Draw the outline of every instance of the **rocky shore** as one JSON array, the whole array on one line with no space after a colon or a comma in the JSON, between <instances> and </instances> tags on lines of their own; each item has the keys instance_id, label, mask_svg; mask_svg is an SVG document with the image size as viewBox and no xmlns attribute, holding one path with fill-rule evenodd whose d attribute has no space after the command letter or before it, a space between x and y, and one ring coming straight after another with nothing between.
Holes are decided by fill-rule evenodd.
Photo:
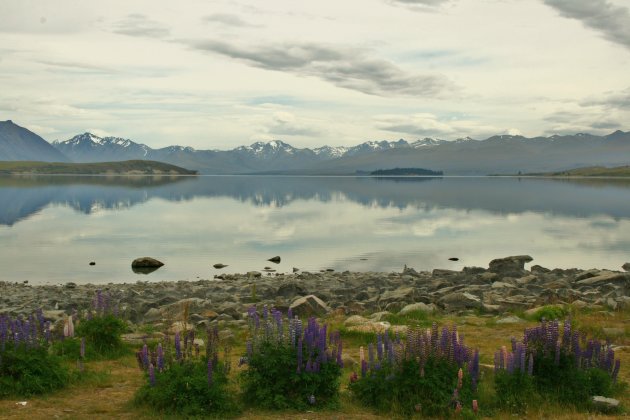
<instances>
[{"instance_id":1,"label":"rocky shore","mask_svg":"<svg viewBox=\"0 0 630 420\"><path fill-rule=\"evenodd\" d=\"M279 309L293 308L298 313L322 315L331 311L347 315L358 315L385 311L394 312L415 309L450 313L472 310L480 310L491 313L501 313L527 309L548 304L571 304L578 307L619 309L630 305L630 264L624 264L622 271L567 269L549 269L534 264L528 271L523 267L533 259L528 256L512 256L491 261L488 268L466 267L461 271L436 269L431 272L420 272L406 267L400 272L385 273L373 272L303 272L286 275L267 275L257 272L221 275L214 279L185 282L139 282L131 284L83 285L68 283L62 286L37 286L4 282L0 283L0 313L29 314L41 307L48 318L56 320L74 311L89 308L97 289L110 294L112 302L118 302L120 312L134 324L177 322L185 311L190 324L203 324L224 321L228 323L243 324L246 311L253 303L274 306Z\"/></svg>"}]
</instances>

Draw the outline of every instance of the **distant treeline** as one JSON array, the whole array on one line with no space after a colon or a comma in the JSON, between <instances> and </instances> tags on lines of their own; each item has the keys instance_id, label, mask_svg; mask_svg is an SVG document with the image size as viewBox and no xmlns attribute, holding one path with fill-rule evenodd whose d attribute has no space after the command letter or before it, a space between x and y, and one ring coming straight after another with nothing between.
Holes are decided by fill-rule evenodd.
<instances>
[{"instance_id":1,"label":"distant treeline","mask_svg":"<svg viewBox=\"0 0 630 420\"><path fill-rule=\"evenodd\" d=\"M370 175L375 176L442 176L444 172L440 171L433 171L428 169L418 168L395 168L393 169L381 169L370 172Z\"/></svg>"}]
</instances>

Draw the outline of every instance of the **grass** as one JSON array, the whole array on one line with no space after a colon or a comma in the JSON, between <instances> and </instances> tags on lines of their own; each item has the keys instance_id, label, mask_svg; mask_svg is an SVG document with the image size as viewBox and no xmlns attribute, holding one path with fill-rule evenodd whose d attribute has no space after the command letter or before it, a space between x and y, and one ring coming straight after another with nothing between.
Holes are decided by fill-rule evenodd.
<instances>
[{"instance_id":1,"label":"grass","mask_svg":"<svg viewBox=\"0 0 630 420\"><path fill-rule=\"evenodd\" d=\"M156 415L131 405L135 391L142 385L144 378L133 355L126 355L115 360L94 360L85 363L86 370L93 373L84 380L66 389L46 396L27 399L27 406L15 405L19 400L15 398L0 400L0 419L48 419L52 418L71 419L87 418L102 419L116 418L127 419L177 418ZM457 324L460 334L464 336L467 346L480 349L482 368L482 392L489 395L494 392L491 385L493 354L502 345L509 345L510 336L521 337L524 329L537 324L534 320L513 324L498 324L494 321L505 316L488 317L471 314L462 316L447 315L437 318L440 324ZM613 342L620 347L615 351L622 363L619 379L630 383L630 337L627 326L630 322L630 311L580 311L569 307L574 324L592 333L603 334L604 328L619 328L624 334L614 336ZM351 368L345 367L342 376L340 404L338 410L313 412L245 410L239 418L260 420L283 419L370 419L390 418L390 416L380 416L356 403L347 392ZM577 412L572 408L544 402L539 406L531 408L521 418L585 419L594 418L616 418L620 416ZM344 352L358 361L359 346L374 340L374 334L348 331L341 327L344 340ZM238 359L244 351L244 337L240 331L235 331L236 344L232 352L232 375L236 375L245 367L237 368ZM509 413L494 410L484 414L494 419L511 419L516 418ZM336 316L326 319L334 330L343 325L344 317ZM630 392L626 391L617 397L625 407L630 408ZM415 319L413 314L408 322L427 322L431 320ZM391 318L403 322L403 318Z\"/></svg>"}]
</instances>

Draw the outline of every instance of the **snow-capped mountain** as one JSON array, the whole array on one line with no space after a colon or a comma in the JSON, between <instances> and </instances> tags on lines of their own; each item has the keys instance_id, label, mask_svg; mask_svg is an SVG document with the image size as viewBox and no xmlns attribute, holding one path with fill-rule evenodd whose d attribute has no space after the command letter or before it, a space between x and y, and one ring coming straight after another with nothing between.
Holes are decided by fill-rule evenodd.
<instances>
[{"instance_id":1,"label":"snow-capped mountain","mask_svg":"<svg viewBox=\"0 0 630 420\"><path fill-rule=\"evenodd\" d=\"M139 144L127 139L116 137L100 137L88 132L86 132L65 141L54 141L52 144L55 148L76 162L118 161L134 159L147 159L151 149L147 146L143 144Z\"/></svg>"},{"instance_id":2,"label":"snow-capped mountain","mask_svg":"<svg viewBox=\"0 0 630 420\"><path fill-rule=\"evenodd\" d=\"M421 168L453 174L479 174L557 171L592 165L612 166L630 164L630 133L618 131L607 136L595 136L590 134L566 135L530 138L505 134L494 136L484 140L476 140L466 137L451 141L429 138L418 139L410 143L402 139L395 141L368 141L355 146L324 146L313 149L294 147L280 140L265 142L260 141L230 150L200 150L177 145L156 149L119 137L100 137L90 133L83 133L65 141L52 143L54 147L76 162L116 161L134 159L156 160L212 174L282 173L325 174L350 174L390 168Z\"/></svg>"},{"instance_id":3,"label":"snow-capped mountain","mask_svg":"<svg viewBox=\"0 0 630 420\"><path fill-rule=\"evenodd\" d=\"M419 148L435 146L439 145L445 142L445 140L442 140L430 138L426 138L422 139L419 139L409 144L413 148Z\"/></svg>"}]
</instances>

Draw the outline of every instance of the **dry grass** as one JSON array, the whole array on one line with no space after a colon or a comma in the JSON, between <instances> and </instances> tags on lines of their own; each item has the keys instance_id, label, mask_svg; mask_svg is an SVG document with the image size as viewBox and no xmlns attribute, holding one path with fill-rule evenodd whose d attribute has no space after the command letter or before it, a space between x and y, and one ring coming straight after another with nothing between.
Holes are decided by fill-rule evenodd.
<instances>
[{"instance_id":1,"label":"dry grass","mask_svg":"<svg viewBox=\"0 0 630 420\"><path fill-rule=\"evenodd\" d=\"M0 400L0 419L131 419L166 418L132 406L131 401L136 390L143 382L143 377L136 364L135 358L131 355L118 360L88 363L88 370L109 373L107 379L74 386L48 396L28 399L26 406L16 405L17 399ZM480 349L483 364L491 364L494 351L502 345L508 345L511 337L521 337L524 327L537 325L533 322L513 324L496 324L496 318L484 316L440 317L439 324L457 324L468 345ZM573 313L574 323L603 338L603 328L618 328L617 334L612 340L615 345L621 346L616 352L622 363L620 379L630 384L630 332L630 312ZM347 386L349 369L342 376L342 396L339 409L333 412L284 412L245 411L240 418L261 420L272 419L376 419L389 417L377 415L353 402L345 391ZM570 419L619 418L619 416L609 416L580 413L566 407L546 404L518 418L544 419ZM236 367L240 355L244 350L244 334L236 331L236 345L231 354L234 376L241 370ZM359 335L346 341L345 351L358 360L358 347L366 342L367 338ZM333 328L340 326L345 318L338 316L327 319ZM630 407L630 392L617 397L625 407ZM509 413L497 413L491 418L502 419L512 419L517 418Z\"/></svg>"}]
</instances>

